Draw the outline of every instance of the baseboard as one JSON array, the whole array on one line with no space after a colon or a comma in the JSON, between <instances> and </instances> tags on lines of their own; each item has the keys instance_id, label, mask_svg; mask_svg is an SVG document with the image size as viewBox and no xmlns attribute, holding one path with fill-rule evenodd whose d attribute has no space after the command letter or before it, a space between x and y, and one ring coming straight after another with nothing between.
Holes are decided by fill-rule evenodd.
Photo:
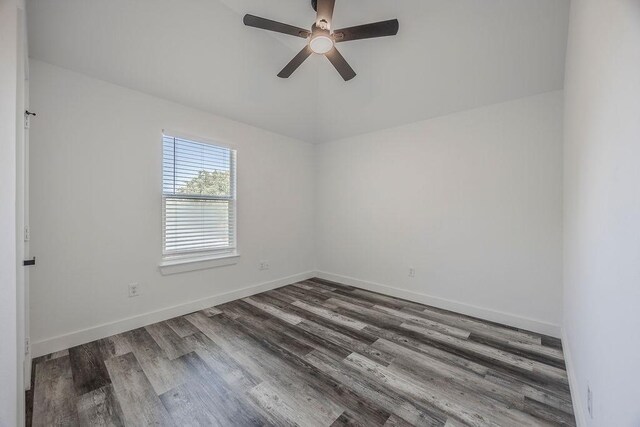
<instances>
[{"instance_id":1,"label":"baseboard","mask_svg":"<svg viewBox=\"0 0 640 427\"><path fill-rule=\"evenodd\" d=\"M583 409L581 396L576 377L573 362L573 354L571 350L571 345L565 330L563 327L562 332L562 340L563 350L566 368L572 401L573 409L577 427L587 427L586 418L586 414Z\"/></svg>"},{"instance_id":2,"label":"baseboard","mask_svg":"<svg viewBox=\"0 0 640 427\"><path fill-rule=\"evenodd\" d=\"M459 302L401 289L349 277L320 271L310 271L259 284L162 309L77 331L32 343L31 354L34 358L137 328L245 297L314 277L334 281L356 287L441 308L523 329L556 337L560 337L560 327L557 325Z\"/></svg>"},{"instance_id":3,"label":"baseboard","mask_svg":"<svg viewBox=\"0 0 640 427\"><path fill-rule=\"evenodd\" d=\"M341 275L318 271L316 277L349 285L355 287L380 293L444 309L479 318L538 333L555 337L560 339L560 326L555 324L542 321L469 304L388 286Z\"/></svg>"},{"instance_id":4,"label":"baseboard","mask_svg":"<svg viewBox=\"0 0 640 427\"><path fill-rule=\"evenodd\" d=\"M315 272L310 271L259 284L193 301L104 324L43 340L32 344L32 357L37 357L59 351L141 327L173 318L206 308L235 300L315 277Z\"/></svg>"}]
</instances>

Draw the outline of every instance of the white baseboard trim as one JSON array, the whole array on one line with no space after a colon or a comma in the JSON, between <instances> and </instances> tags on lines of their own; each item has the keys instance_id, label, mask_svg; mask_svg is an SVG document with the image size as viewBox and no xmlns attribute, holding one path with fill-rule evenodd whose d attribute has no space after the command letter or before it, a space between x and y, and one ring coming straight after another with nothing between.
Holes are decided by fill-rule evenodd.
<instances>
[{"instance_id":1,"label":"white baseboard trim","mask_svg":"<svg viewBox=\"0 0 640 427\"><path fill-rule=\"evenodd\" d=\"M562 332L562 339L563 351L570 390L571 394L573 409L577 427L583 427L587 426L586 419L586 414L583 409L581 395L577 381L573 364L573 354L571 350L571 346L565 329L563 327Z\"/></svg>"},{"instance_id":2,"label":"white baseboard trim","mask_svg":"<svg viewBox=\"0 0 640 427\"><path fill-rule=\"evenodd\" d=\"M162 309L103 324L36 342L32 343L32 354L34 358L73 347L151 324L159 322L224 303L243 298L273 289L315 277L315 272L310 271L224 293Z\"/></svg>"},{"instance_id":3,"label":"white baseboard trim","mask_svg":"<svg viewBox=\"0 0 640 427\"><path fill-rule=\"evenodd\" d=\"M396 297L444 309L498 323L558 338L561 336L560 326L555 324L542 321L469 304L388 286L341 275L318 271L316 276L320 278Z\"/></svg>"}]
</instances>

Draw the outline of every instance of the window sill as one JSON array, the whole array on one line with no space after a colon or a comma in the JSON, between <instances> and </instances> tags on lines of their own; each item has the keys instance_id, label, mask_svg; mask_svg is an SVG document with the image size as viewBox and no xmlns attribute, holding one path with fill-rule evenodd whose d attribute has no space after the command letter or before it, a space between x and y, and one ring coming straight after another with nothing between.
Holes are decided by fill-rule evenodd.
<instances>
[{"instance_id":1,"label":"window sill","mask_svg":"<svg viewBox=\"0 0 640 427\"><path fill-rule=\"evenodd\" d=\"M163 260L159 265L159 269L162 275L169 275L187 272L227 266L237 264L241 255L236 252L221 255L213 255L194 257L170 259Z\"/></svg>"}]
</instances>

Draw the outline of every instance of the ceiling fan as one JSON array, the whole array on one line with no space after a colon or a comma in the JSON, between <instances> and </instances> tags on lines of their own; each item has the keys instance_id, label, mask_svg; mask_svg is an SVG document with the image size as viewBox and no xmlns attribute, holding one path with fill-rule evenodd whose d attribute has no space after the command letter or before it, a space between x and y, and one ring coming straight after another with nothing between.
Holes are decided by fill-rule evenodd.
<instances>
[{"instance_id":1,"label":"ceiling fan","mask_svg":"<svg viewBox=\"0 0 640 427\"><path fill-rule=\"evenodd\" d=\"M244 16L243 23L248 26L281 33L307 39L307 45L283 68L278 77L287 78L313 53L325 55L346 82L356 76L355 72L337 49L335 44L348 41L396 35L399 28L399 23L397 19L390 20L334 30L332 28L332 22L335 0L311 0L312 6L317 13L317 19L309 30L248 14Z\"/></svg>"}]
</instances>

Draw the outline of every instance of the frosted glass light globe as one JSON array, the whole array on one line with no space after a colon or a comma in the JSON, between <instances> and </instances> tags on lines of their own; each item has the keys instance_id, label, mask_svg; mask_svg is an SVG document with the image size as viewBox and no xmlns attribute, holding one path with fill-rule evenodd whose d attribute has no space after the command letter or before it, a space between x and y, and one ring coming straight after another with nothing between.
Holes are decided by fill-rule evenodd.
<instances>
[{"instance_id":1,"label":"frosted glass light globe","mask_svg":"<svg viewBox=\"0 0 640 427\"><path fill-rule=\"evenodd\" d=\"M329 37L324 35L320 35L315 37L310 41L309 45L312 51L317 54L325 54L333 48L334 44L333 40Z\"/></svg>"}]
</instances>

